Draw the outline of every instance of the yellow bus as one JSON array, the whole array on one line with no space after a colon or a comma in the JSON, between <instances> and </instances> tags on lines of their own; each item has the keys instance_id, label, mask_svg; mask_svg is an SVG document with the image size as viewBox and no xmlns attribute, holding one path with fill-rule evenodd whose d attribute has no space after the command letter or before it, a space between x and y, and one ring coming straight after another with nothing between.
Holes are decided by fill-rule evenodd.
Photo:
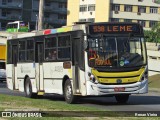
<instances>
[{"instance_id":1,"label":"yellow bus","mask_svg":"<svg viewBox=\"0 0 160 120\"><path fill-rule=\"evenodd\" d=\"M6 81L6 69L5 65L6 61L5 63L6 57L6 45L5 44L1 44L0 42L0 82Z\"/></svg>"},{"instance_id":2,"label":"yellow bus","mask_svg":"<svg viewBox=\"0 0 160 120\"><path fill-rule=\"evenodd\" d=\"M78 23L72 26L54 29L49 29L35 33L35 35L28 35L27 33L22 37L18 37L7 41L7 61L6 65L7 73L7 84L9 89L14 90L18 90L25 93L27 97L35 97L38 95L43 95L49 93L58 94L63 95L67 103L72 103L76 102L77 97L84 96L112 96L116 98L117 102L126 103L131 94L143 94L148 92L148 70L145 40L142 26L136 23L117 23L106 22L102 23L88 23L84 24Z\"/></svg>"},{"instance_id":3,"label":"yellow bus","mask_svg":"<svg viewBox=\"0 0 160 120\"><path fill-rule=\"evenodd\" d=\"M6 58L6 45L5 44L1 44L0 42L0 60L5 60Z\"/></svg>"}]
</instances>

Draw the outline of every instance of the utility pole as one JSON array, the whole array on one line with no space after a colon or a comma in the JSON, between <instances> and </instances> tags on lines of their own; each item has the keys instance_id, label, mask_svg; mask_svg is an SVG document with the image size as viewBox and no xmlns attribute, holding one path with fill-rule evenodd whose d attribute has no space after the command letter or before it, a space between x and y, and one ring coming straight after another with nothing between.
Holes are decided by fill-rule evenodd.
<instances>
[{"instance_id":1,"label":"utility pole","mask_svg":"<svg viewBox=\"0 0 160 120\"><path fill-rule=\"evenodd\" d=\"M38 30L42 30L43 28L43 22L44 10L43 11L44 4L44 0L39 0L39 15L38 19L39 17L38 22Z\"/></svg>"}]
</instances>

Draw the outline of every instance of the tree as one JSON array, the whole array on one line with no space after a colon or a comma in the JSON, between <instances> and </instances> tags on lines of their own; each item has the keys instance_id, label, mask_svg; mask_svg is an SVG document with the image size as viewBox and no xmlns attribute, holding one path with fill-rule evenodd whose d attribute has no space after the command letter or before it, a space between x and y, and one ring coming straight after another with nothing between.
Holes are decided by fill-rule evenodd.
<instances>
[{"instance_id":1,"label":"tree","mask_svg":"<svg viewBox=\"0 0 160 120\"><path fill-rule=\"evenodd\" d=\"M151 30L144 30L144 35L146 38L146 41L149 42L154 42L154 32ZM146 37L146 36L147 36L148 37Z\"/></svg>"},{"instance_id":2,"label":"tree","mask_svg":"<svg viewBox=\"0 0 160 120\"><path fill-rule=\"evenodd\" d=\"M160 43L160 22L159 22L154 26L153 26L151 30L145 30L144 33L145 36L148 36L147 41L148 42L155 42L157 43L155 44Z\"/></svg>"},{"instance_id":3,"label":"tree","mask_svg":"<svg viewBox=\"0 0 160 120\"><path fill-rule=\"evenodd\" d=\"M160 42L160 22L158 22L152 29L152 30L154 34L154 36L153 36L155 40L156 44L158 42Z\"/></svg>"}]
</instances>

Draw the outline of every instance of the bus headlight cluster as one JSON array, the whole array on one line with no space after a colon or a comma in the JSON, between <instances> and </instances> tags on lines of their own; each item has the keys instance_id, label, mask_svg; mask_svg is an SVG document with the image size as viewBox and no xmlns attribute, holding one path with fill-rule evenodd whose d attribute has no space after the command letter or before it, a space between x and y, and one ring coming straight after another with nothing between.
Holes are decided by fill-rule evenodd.
<instances>
[{"instance_id":1,"label":"bus headlight cluster","mask_svg":"<svg viewBox=\"0 0 160 120\"><path fill-rule=\"evenodd\" d=\"M99 82L95 79L94 75L88 72L89 80L93 82L93 83L97 83Z\"/></svg>"},{"instance_id":2,"label":"bus headlight cluster","mask_svg":"<svg viewBox=\"0 0 160 120\"><path fill-rule=\"evenodd\" d=\"M141 81L148 79L148 72L146 71L141 79Z\"/></svg>"}]
</instances>

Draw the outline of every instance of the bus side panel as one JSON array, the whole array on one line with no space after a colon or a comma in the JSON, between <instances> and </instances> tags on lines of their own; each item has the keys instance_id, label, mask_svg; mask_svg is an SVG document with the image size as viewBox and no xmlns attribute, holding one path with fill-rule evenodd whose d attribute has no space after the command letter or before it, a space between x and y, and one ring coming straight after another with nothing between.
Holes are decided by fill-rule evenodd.
<instances>
[{"instance_id":1,"label":"bus side panel","mask_svg":"<svg viewBox=\"0 0 160 120\"><path fill-rule=\"evenodd\" d=\"M63 94L62 87L62 80L57 78L58 79L54 78L50 79L45 78L44 81L44 87L45 93L53 93L62 95Z\"/></svg>"},{"instance_id":2,"label":"bus side panel","mask_svg":"<svg viewBox=\"0 0 160 120\"><path fill-rule=\"evenodd\" d=\"M90 84L90 78L89 80L88 72L91 71L91 68L87 66L90 65L88 63L88 59L87 52L85 52L85 72L86 86L86 95L90 95L90 86L88 86L88 81ZM92 92L92 89L91 90Z\"/></svg>"},{"instance_id":3,"label":"bus side panel","mask_svg":"<svg viewBox=\"0 0 160 120\"><path fill-rule=\"evenodd\" d=\"M62 84L63 78L66 74L71 80L72 78L72 68L68 69L64 69L63 66L63 62L47 62L43 64L44 72L44 89L46 93L52 93L63 94Z\"/></svg>"},{"instance_id":4,"label":"bus side panel","mask_svg":"<svg viewBox=\"0 0 160 120\"><path fill-rule=\"evenodd\" d=\"M40 73L39 68L39 63L35 63L35 80L37 87L37 91L40 91L40 81L39 78L40 76L39 73L40 75L39 71Z\"/></svg>"},{"instance_id":5,"label":"bus side panel","mask_svg":"<svg viewBox=\"0 0 160 120\"><path fill-rule=\"evenodd\" d=\"M37 89L35 77L35 64L33 63L18 63L17 66L17 74L18 72L17 76L19 85L19 91L25 92L24 91L24 80L27 75L31 81L32 85L32 88L33 92L37 92Z\"/></svg>"},{"instance_id":6,"label":"bus side panel","mask_svg":"<svg viewBox=\"0 0 160 120\"><path fill-rule=\"evenodd\" d=\"M80 85L80 91L83 97L84 96L87 94L86 87L85 73L84 71L80 70L80 83L79 81Z\"/></svg>"},{"instance_id":7,"label":"bus side panel","mask_svg":"<svg viewBox=\"0 0 160 120\"><path fill-rule=\"evenodd\" d=\"M44 88L44 78L43 73L44 73L43 69L43 65L39 64L39 73L40 71L39 75L40 85L40 92L42 90L43 92Z\"/></svg>"},{"instance_id":8,"label":"bus side panel","mask_svg":"<svg viewBox=\"0 0 160 120\"><path fill-rule=\"evenodd\" d=\"M19 83L17 77L17 73L18 75L17 70L17 66L13 68L13 70L15 81L15 90L18 90L19 88Z\"/></svg>"},{"instance_id":9,"label":"bus side panel","mask_svg":"<svg viewBox=\"0 0 160 120\"><path fill-rule=\"evenodd\" d=\"M6 68L7 80L7 87L12 90L13 90L13 83L12 76L12 72L9 71L12 71L13 65L14 64L6 64Z\"/></svg>"}]
</instances>

